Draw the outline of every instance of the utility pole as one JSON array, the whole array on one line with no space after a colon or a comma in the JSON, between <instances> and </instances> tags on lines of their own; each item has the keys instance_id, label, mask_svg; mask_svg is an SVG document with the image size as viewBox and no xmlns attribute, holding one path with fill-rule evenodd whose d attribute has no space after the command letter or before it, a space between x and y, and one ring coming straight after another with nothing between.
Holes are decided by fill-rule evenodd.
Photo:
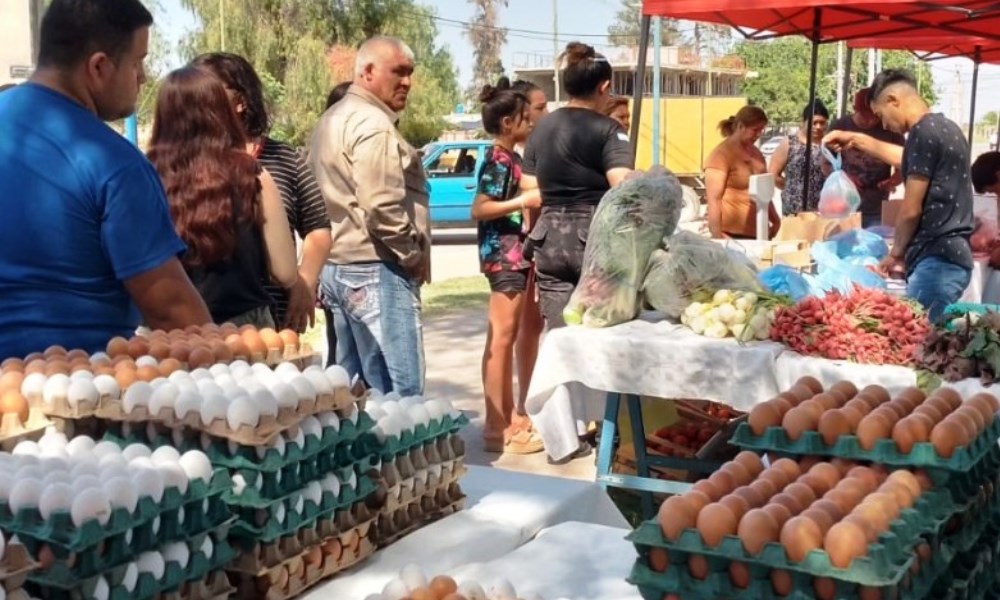
<instances>
[{"instance_id":1,"label":"utility pole","mask_svg":"<svg viewBox=\"0 0 1000 600\"><path fill-rule=\"evenodd\" d=\"M870 86L872 82L877 74L876 67L876 58L875 56L876 50L872 49L869 49L868 54L868 83Z\"/></svg>"},{"instance_id":2,"label":"utility pole","mask_svg":"<svg viewBox=\"0 0 1000 600\"><path fill-rule=\"evenodd\" d=\"M554 72L553 76L554 88L554 100L557 106L561 102L560 83L560 56L558 36L558 0L552 0L553 20L553 60Z\"/></svg>"},{"instance_id":3,"label":"utility pole","mask_svg":"<svg viewBox=\"0 0 1000 600\"><path fill-rule=\"evenodd\" d=\"M844 89L842 84L844 73L844 42L838 42L837 47L837 53L836 86L837 90L836 99L837 108L836 109L838 118L843 117L844 95Z\"/></svg>"},{"instance_id":4,"label":"utility pole","mask_svg":"<svg viewBox=\"0 0 1000 600\"><path fill-rule=\"evenodd\" d=\"M847 114L847 106L849 102L853 104L852 100L850 100L852 92L852 84L853 48L847 46L845 54L845 67L842 74L842 79L838 84L838 88L842 91L839 109L840 114Z\"/></svg>"}]
</instances>

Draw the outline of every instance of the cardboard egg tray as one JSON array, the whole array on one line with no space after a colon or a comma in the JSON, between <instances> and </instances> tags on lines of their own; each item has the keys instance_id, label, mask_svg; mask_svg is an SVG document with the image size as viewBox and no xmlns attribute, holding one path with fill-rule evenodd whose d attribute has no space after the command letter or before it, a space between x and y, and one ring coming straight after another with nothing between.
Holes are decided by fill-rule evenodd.
<instances>
[{"instance_id":1,"label":"cardboard egg tray","mask_svg":"<svg viewBox=\"0 0 1000 600\"><path fill-rule=\"evenodd\" d=\"M446 490L453 484L457 483L467 471L463 461L458 459L447 466L442 465L440 478L429 473L426 480L421 480L415 477L399 480L392 486L387 486L387 498L383 512L387 514L405 507L420 498L428 494L433 494L442 489Z\"/></svg>"},{"instance_id":2,"label":"cardboard egg tray","mask_svg":"<svg viewBox=\"0 0 1000 600\"><path fill-rule=\"evenodd\" d=\"M197 526L206 518L221 518L226 512L221 495L232 487L232 482L227 472L221 469L214 472L211 482L207 483L201 480L190 481L187 491L183 494L176 488L166 489L159 503L148 497L140 498L134 514L129 514L125 509L119 508L113 510L107 523L103 525L96 520L85 522L78 528L74 525L68 512L55 512L48 521L44 521L36 508L19 510L16 515L12 514L7 503L0 501L0 527L19 536L26 544L29 540L50 544L69 552L79 553L117 537L149 535L154 538L168 532L175 523L180 531L181 511L192 516L184 522Z\"/></svg>"},{"instance_id":3,"label":"cardboard egg tray","mask_svg":"<svg viewBox=\"0 0 1000 600\"><path fill-rule=\"evenodd\" d=\"M361 535L360 527L338 537L308 548L302 553L258 575L233 573L237 590L236 598L255 598L265 600L286 600L299 595L314 585L347 569L367 558L375 552L376 546L372 539L374 528L369 527L366 535Z\"/></svg>"},{"instance_id":4,"label":"cardboard egg tray","mask_svg":"<svg viewBox=\"0 0 1000 600\"><path fill-rule=\"evenodd\" d=\"M22 587L27 579L29 573L41 567L31 556L25 547L20 544L11 544L8 539L5 550L3 560L0 564L0 584L7 592L7 597L10 598L10 593Z\"/></svg>"},{"instance_id":5,"label":"cardboard egg tray","mask_svg":"<svg viewBox=\"0 0 1000 600\"><path fill-rule=\"evenodd\" d=\"M718 565L733 561L802 573L816 577L825 577L873 587L891 586L897 584L908 569L913 558L912 550L921 541L922 536L937 533L944 523L964 507L954 504L946 490L932 490L921 495L912 507L902 511L899 517L890 524L890 528L868 547L868 555L854 559L849 568L839 568L832 565L826 552L821 549L812 550L800 564L789 561L783 548L778 542L768 542L756 556L748 553L736 535L726 535L718 547L712 548L705 545L697 529L685 529L674 543L665 539L655 519L644 523L627 538L638 547L657 547L705 556Z\"/></svg>"},{"instance_id":6,"label":"cardboard egg tray","mask_svg":"<svg viewBox=\"0 0 1000 600\"><path fill-rule=\"evenodd\" d=\"M148 573L140 574L133 590L127 590L123 584L128 563L126 562L84 581L69 589L56 587L47 581L36 581L34 577L29 577L30 584L36 595L43 600L81 600L92 597L99 578L104 577L110 588L109 600L151 600L166 592L180 592L185 583L203 581L213 572L219 571L235 557L235 552L222 536L217 538L213 537L215 541L213 556L209 558L198 549L192 551L187 565L183 567L177 562L167 562L163 578L158 580Z\"/></svg>"},{"instance_id":7,"label":"cardboard egg tray","mask_svg":"<svg viewBox=\"0 0 1000 600\"><path fill-rule=\"evenodd\" d=\"M399 436L387 436L383 442L379 442L372 437L373 445L378 448L379 454L385 459L389 459L393 456L408 452L412 448L443 437L455 436L459 430L468 424L468 418L461 412L458 417L444 416L440 422L432 420L428 426L419 425L412 430L405 431ZM464 444L462 452L464 454Z\"/></svg>"},{"instance_id":8,"label":"cardboard egg tray","mask_svg":"<svg viewBox=\"0 0 1000 600\"><path fill-rule=\"evenodd\" d=\"M97 412L102 399L111 397L106 396L96 402L81 401L75 406L71 405L66 397L56 397L51 404L45 403L41 396L36 394L31 394L25 397L33 407L39 408L42 412L48 416L74 420L86 418L94 416Z\"/></svg>"},{"instance_id":9,"label":"cardboard egg tray","mask_svg":"<svg viewBox=\"0 0 1000 600\"><path fill-rule=\"evenodd\" d=\"M0 415L0 451L11 452L16 445L22 441L29 440L36 441L42 437L46 428L53 425L52 421L47 418L43 411L36 407L30 406L27 422L21 423L17 415L8 413Z\"/></svg>"},{"instance_id":10,"label":"cardboard egg tray","mask_svg":"<svg viewBox=\"0 0 1000 600\"><path fill-rule=\"evenodd\" d=\"M806 431L797 441L790 440L781 426L768 427L761 436L754 436L748 424L744 423L739 426L729 442L744 449L775 452L796 455L812 455L829 456L853 460L869 461L886 465L906 467L927 467L962 472L968 471L996 446L1000 435L1000 417L995 417L993 422L970 445L957 448L949 459L939 456L930 442L915 443L910 453L904 454L899 452L894 441L889 438L878 440L872 450L865 450L859 445L857 435L840 436L833 446L826 445L818 431Z\"/></svg>"},{"instance_id":11,"label":"cardboard egg tray","mask_svg":"<svg viewBox=\"0 0 1000 600\"><path fill-rule=\"evenodd\" d=\"M230 597L236 590L230 583L226 573L222 571L216 571L200 581L190 581L182 585L181 590L160 594L160 600L224 600Z\"/></svg>"},{"instance_id":12,"label":"cardboard egg tray","mask_svg":"<svg viewBox=\"0 0 1000 600\"><path fill-rule=\"evenodd\" d=\"M55 430L64 434L69 439L81 436L88 436L95 440L99 440L103 438L108 430L108 426L112 423L96 417L90 417L75 419L69 419L58 417L49 417Z\"/></svg>"},{"instance_id":13,"label":"cardboard egg tray","mask_svg":"<svg viewBox=\"0 0 1000 600\"><path fill-rule=\"evenodd\" d=\"M462 492L458 483L453 483L448 486L429 491L423 495L415 498L409 503L391 511L383 510L376 522L376 539L380 548L387 546L431 523L465 508L466 496Z\"/></svg>"}]
</instances>

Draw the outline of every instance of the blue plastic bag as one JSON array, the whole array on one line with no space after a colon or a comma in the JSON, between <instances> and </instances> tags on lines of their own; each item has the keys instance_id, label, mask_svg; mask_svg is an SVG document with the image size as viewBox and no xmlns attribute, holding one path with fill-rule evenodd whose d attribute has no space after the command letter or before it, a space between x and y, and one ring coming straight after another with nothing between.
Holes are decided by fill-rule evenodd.
<instances>
[{"instance_id":1,"label":"blue plastic bag","mask_svg":"<svg viewBox=\"0 0 1000 600\"><path fill-rule=\"evenodd\" d=\"M824 292L838 291L845 294L849 293L857 286L868 288L887 289L886 280L869 270L867 266L876 266L879 260L872 256L850 256L845 259L838 255L836 241L827 241L812 244L811 255L817 266L817 274L814 284Z\"/></svg>"},{"instance_id":2,"label":"blue plastic bag","mask_svg":"<svg viewBox=\"0 0 1000 600\"><path fill-rule=\"evenodd\" d=\"M876 263L887 256L889 250L885 239L876 233L868 230L855 229L846 231L831 237L826 241L835 243L836 247L835 251L838 256L845 259L854 257L875 259Z\"/></svg>"},{"instance_id":3,"label":"blue plastic bag","mask_svg":"<svg viewBox=\"0 0 1000 600\"><path fill-rule=\"evenodd\" d=\"M857 211L861 204L860 194L848 175L842 169L842 161L839 155L835 156L827 147L822 146L821 151L832 166L833 171L825 181L821 191L818 210L823 218L842 219Z\"/></svg>"},{"instance_id":4,"label":"blue plastic bag","mask_svg":"<svg viewBox=\"0 0 1000 600\"><path fill-rule=\"evenodd\" d=\"M777 265L763 270L757 275L760 282L772 293L790 296L797 303L804 298L813 294L810 278L791 267L784 265Z\"/></svg>"}]
</instances>

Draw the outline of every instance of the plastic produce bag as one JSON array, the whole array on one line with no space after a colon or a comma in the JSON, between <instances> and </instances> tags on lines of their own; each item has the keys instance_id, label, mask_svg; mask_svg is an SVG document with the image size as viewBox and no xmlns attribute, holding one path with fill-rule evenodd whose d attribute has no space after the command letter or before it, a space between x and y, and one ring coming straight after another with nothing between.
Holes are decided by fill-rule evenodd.
<instances>
[{"instance_id":1,"label":"plastic produce bag","mask_svg":"<svg viewBox=\"0 0 1000 600\"><path fill-rule=\"evenodd\" d=\"M834 244L837 256L846 259L853 258L874 259L876 263L888 255L889 249L885 239L876 233L865 230L850 230L832 237L826 241Z\"/></svg>"},{"instance_id":2,"label":"plastic produce bag","mask_svg":"<svg viewBox=\"0 0 1000 600\"><path fill-rule=\"evenodd\" d=\"M851 213L856 212L862 203L858 190L850 178L842 169L842 160L839 155L835 156L824 146L820 149L831 165L834 170L824 183L821 192L818 207L819 213L825 218L832 218L839 219L848 217Z\"/></svg>"},{"instance_id":3,"label":"plastic produce bag","mask_svg":"<svg viewBox=\"0 0 1000 600\"><path fill-rule=\"evenodd\" d=\"M687 306L698 299L697 294L712 294L718 290L745 291L761 291L762 287L757 278L756 271L744 256L717 243L692 233L683 231L664 239L665 250L657 250L651 256L648 270L643 285L643 296L648 305L674 319L679 318Z\"/></svg>"},{"instance_id":4,"label":"plastic produce bag","mask_svg":"<svg viewBox=\"0 0 1000 600\"><path fill-rule=\"evenodd\" d=\"M817 266L817 274L814 284L824 292L838 291L844 294L850 294L855 287L886 289L887 285L885 279L867 268L877 266L879 260L873 257L856 256L845 259L837 253L837 243L833 241L814 243L811 250L811 255Z\"/></svg>"},{"instance_id":5,"label":"plastic produce bag","mask_svg":"<svg viewBox=\"0 0 1000 600\"><path fill-rule=\"evenodd\" d=\"M639 292L651 255L659 246L664 236L675 231L682 207L682 187L675 176L661 167L655 167L644 173L638 172L607 192L596 209L589 231L580 280L563 314L566 324L607 327L636 318L639 308Z\"/></svg>"},{"instance_id":6,"label":"plastic produce bag","mask_svg":"<svg viewBox=\"0 0 1000 600\"><path fill-rule=\"evenodd\" d=\"M814 285L811 276L804 275L795 269L785 265L778 265L762 270L758 278L771 293L790 296L797 303L804 298L814 294Z\"/></svg>"},{"instance_id":7,"label":"plastic produce bag","mask_svg":"<svg viewBox=\"0 0 1000 600\"><path fill-rule=\"evenodd\" d=\"M974 228L970 240L971 249L974 253L981 254L989 253L994 248L997 235L997 225L989 216L978 214L974 218Z\"/></svg>"}]
</instances>

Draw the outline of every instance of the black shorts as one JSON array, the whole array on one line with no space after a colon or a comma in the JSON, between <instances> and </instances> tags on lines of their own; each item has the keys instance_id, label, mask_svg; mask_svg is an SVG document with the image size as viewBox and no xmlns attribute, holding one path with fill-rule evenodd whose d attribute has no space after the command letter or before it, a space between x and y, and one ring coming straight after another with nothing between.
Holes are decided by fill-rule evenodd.
<instances>
[{"instance_id":1,"label":"black shorts","mask_svg":"<svg viewBox=\"0 0 1000 600\"><path fill-rule=\"evenodd\" d=\"M524 293L527 289L527 285L529 277L529 270L524 270L491 272L486 274L490 286L491 292L510 293Z\"/></svg>"}]
</instances>

